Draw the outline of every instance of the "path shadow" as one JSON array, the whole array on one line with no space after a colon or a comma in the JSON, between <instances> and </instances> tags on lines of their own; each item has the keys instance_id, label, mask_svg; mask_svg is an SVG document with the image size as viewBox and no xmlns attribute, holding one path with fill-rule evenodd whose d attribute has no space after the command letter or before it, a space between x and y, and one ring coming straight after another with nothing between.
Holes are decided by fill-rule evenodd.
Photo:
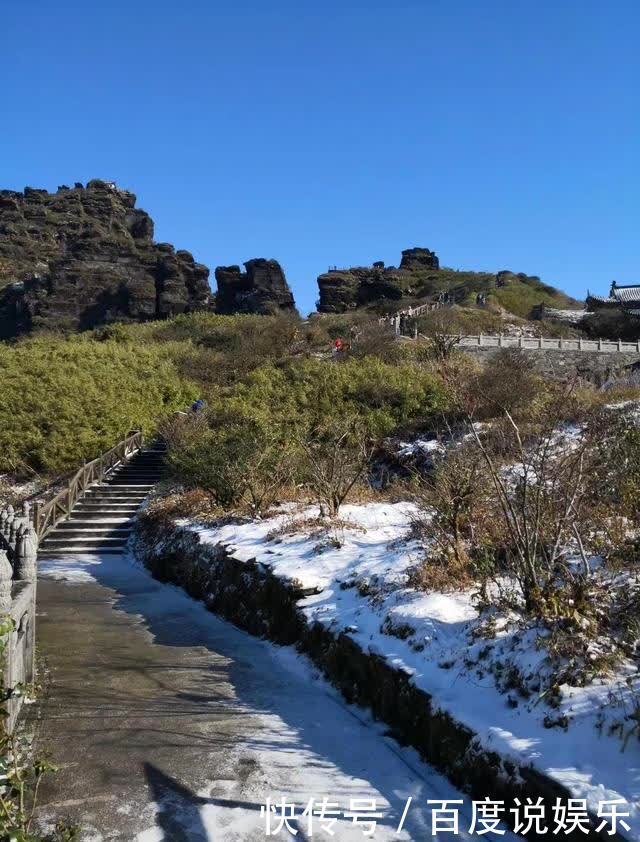
<instances>
[{"instance_id":1,"label":"path shadow","mask_svg":"<svg viewBox=\"0 0 640 842\"><path fill-rule=\"evenodd\" d=\"M163 772L151 763L144 763L144 774L149 785L153 800L158 805L158 813L156 819L156 824L163 832L165 838L177 842L209 842L209 837L201 818L200 809L207 801L199 797L183 786L173 778Z\"/></svg>"},{"instance_id":2,"label":"path shadow","mask_svg":"<svg viewBox=\"0 0 640 842\"><path fill-rule=\"evenodd\" d=\"M144 763L145 776L154 800L158 807L156 826L161 829L167 842L212 842L212 837L202 818L202 808L209 805L231 809L260 813L264 806L260 803L237 799L229 799L198 796L182 785L171 776L166 774L151 763ZM306 842L307 836L298 822L293 820L289 823L297 831L296 838L302 842Z\"/></svg>"}]
</instances>

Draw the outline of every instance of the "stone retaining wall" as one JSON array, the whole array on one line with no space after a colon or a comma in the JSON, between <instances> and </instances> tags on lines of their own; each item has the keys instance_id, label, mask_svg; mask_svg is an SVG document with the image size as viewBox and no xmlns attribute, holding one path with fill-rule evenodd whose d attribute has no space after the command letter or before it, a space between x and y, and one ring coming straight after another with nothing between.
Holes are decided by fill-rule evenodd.
<instances>
[{"instance_id":1,"label":"stone retaining wall","mask_svg":"<svg viewBox=\"0 0 640 842\"><path fill-rule=\"evenodd\" d=\"M401 744L414 746L427 762L446 775L460 789L477 799L490 798L513 802L513 798L544 798L548 810L558 797L565 802L571 796L564 787L528 766L523 767L483 749L473 731L438 708L436 699L415 686L409 674L388 664L381 656L365 652L345 633L334 634L319 623L309 623L296 604L302 596L293 586L273 575L269 568L254 560L246 562L236 559L223 545L201 544L198 535L191 530L145 516L137 524L134 540L134 552L156 578L182 586L192 597L204 601L208 608L248 632L281 644L294 645L311 659L342 693L348 702L368 707L376 718L388 724L393 735ZM587 836L581 832L563 835L570 840L601 839L623 839L593 832Z\"/></svg>"},{"instance_id":2,"label":"stone retaining wall","mask_svg":"<svg viewBox=\"0 0 640 842\"><path fill-rule=\"evenodd\" d=\"M572 380L577 377L600 386L609 381L614 380L629 374L631 365L640 363L640 354L632 352L603 353L584 351L563 351L539 349L528 349L524 352L528 360L531 360L536 370L546 376L563 380ZM503 349L496 347L486 347L459 345L458 349L465 353L471 354L484 363L489 361Z\"/></svg>"}]
</instances>

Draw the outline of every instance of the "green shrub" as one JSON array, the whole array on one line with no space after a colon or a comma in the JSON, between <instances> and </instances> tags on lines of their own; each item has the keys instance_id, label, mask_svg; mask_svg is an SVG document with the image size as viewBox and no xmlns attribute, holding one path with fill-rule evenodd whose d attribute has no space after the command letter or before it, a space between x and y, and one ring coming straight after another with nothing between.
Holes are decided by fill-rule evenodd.
<instances>
[{"instance_id":1,"label":"green shrub","mask_svg":"<svg viewBox=\"0 0 640 842\"><path fill-rule=\"evenodd\" d=\"M169 458L176 478L189 487L202 487L211 493L219 505L228 508L242 507L262 511L274 502L284 485L294 480L308 487L333 515L365 470L372 443L406 421L430 415L446 407L446 396L441 383L431 374L414 364L390 365L374 357L337 362L310 358L290 360L282 365L266 365L250 373L243 382L219 391L205 413L169 423L164 431L169 442Z\"/></svg>"},{"instance_id":2,"label":"green shrub","mask_svg":"<svg viewBox=\"0 0 640 842\"><path fill-rule=\"evenodd\" d=\"M178 373L170 355L157 347L106 340L98 342L84 336L68 339L45 336L32 338L14 345L0 344L0 369L2 380L0 395L0 470L17 473L40 472L56 473L73 468L85 458L90 459L112 446L131 429L140 428L148 432L154 431L159 416L189 404L197 395L197 387Z\"/></svg>"},{"instance_id":3,"label":"green shrub","mask_svg":"<svg viewBox=\"0 0 640 842\"><path fill-rule=\"evenodd\" d=\"M368 424L372 434L378 436L387 434L397 426L418 417L428 416L444 408L447 402L444 388L437 378L417 365L409 363L390 365L374 356L331 363L313 358L290 361L280 366L265 366L253 372L221 398L240 409L268 417L272 422L287 427L319 423L325 419L358 416Z\"/></svg>"},{"instance_id":4,"label":"green shrub","mask_svg":"<svg viewBox=\"0 0 640 842\"><path fill-rule=\"evenodd\" d=\"M0 369L3 387L0 396L0 471L22 474L37 472L56 474L70 469L110 447L133 427L152 432L162 418L202 396L217 413L222 407L258 421L275 424L277 430L290 430L301 418L305 423L334 414L362 414L376 435L384 434L398 424L442 408L445 394L437 378L410 362L392 366L372 356L335 363L298 354L310 346L298 320L287 316L220 316L200 313L180 316L165 322L106 326L82 335L39 334L14 344L0 344Z\"/></svg>"},{"instance_id":5,"label":"green shrub","mask_svg":"<svg viewBox=\"0 0 640 842\"><path fill-rule=\"evenodd\" d=\"M168 461L176 478L187 486L203 489L211 494L216 504L224 508L230 508L242 505L254 514L259 514L273 505L284 485L290 480L293 470L291 447L283 438L281 432L263 418L252 416L235 408L221 405L200 413L177 417L163 426L162 432L169 446Z\"/></svg>"}]
</instances>

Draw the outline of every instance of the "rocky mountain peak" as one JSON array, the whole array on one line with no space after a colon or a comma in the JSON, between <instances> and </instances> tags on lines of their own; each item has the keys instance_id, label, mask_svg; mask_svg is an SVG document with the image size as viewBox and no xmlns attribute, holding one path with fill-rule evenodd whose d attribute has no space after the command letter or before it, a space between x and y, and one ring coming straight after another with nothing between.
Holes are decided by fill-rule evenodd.
<instances>
[{"instance_id":1,"label":"rocky mountain peak","mask_svg":"<svg viewBox=\"0 0 640 842\"><path fill-rule=\"evenodd\" d=\"M0 190L0 336L7 337L36 328L83 329L118 320L139 320L163 317L208 306L211 298L207 267L196 262L188 251L175 249L169 244L153 243L154 225L150 216L136 205L136 195L109 181L94 179L86 185L62 186L54 193L28 186L22 191Z\"/></svg>"}]
</instances>

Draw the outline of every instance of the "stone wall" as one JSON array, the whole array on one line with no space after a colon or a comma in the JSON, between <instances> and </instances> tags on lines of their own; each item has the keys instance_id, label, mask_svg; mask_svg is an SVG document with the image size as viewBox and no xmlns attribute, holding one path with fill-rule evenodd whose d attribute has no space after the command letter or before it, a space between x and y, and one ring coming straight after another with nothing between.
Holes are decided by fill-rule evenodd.
<instances>
[{"instance_id":1,"label":"stone wall","mask_svg":"<svg viewBox=\"0 0 640 842\"><path fill-rule=\"evenodd\" d=\"M577 378L600 386L607 382L627 377L636 366L640 366L640 354L621 352L603 353L584 351L569 351L529 349L522 351L532 362L536 370L550 378L568 381ZM495 347L458 346L460 351L470 354L484 363L490 364L492 359L503 349Z\"/></svg>"},{"instance_id":2,"label":"stone wall","mask_svg":"<svg viewBox=\"0 0 640 842\"><path fill-rule=\"evenodd\" d=\"M310 625L296 604L304 594L274 575L267 566L255 561L240 562L222 545L202 545L194 531L146 516L137 525L133 548L137 556L158 579L182 586L192 597L204 601L209 609L251 633L282 644L293 645L312 659L349 702L369 707L375 717L387 723L394 737L402 744L414 746L426 761L449 777L454 784L475 798L489 798L507 800L543 797L548 810L558 797L565 801L570 795L563 787L530 767L522 767L482 748L474 732L438 708L438 700L416 687L410 675L390 664L381 656L364 651L344 632L335 634L317 622ZM587 835L579 831L562 837L569 840L616 838L593 832Z\"/></svg>"}]
</instances>

